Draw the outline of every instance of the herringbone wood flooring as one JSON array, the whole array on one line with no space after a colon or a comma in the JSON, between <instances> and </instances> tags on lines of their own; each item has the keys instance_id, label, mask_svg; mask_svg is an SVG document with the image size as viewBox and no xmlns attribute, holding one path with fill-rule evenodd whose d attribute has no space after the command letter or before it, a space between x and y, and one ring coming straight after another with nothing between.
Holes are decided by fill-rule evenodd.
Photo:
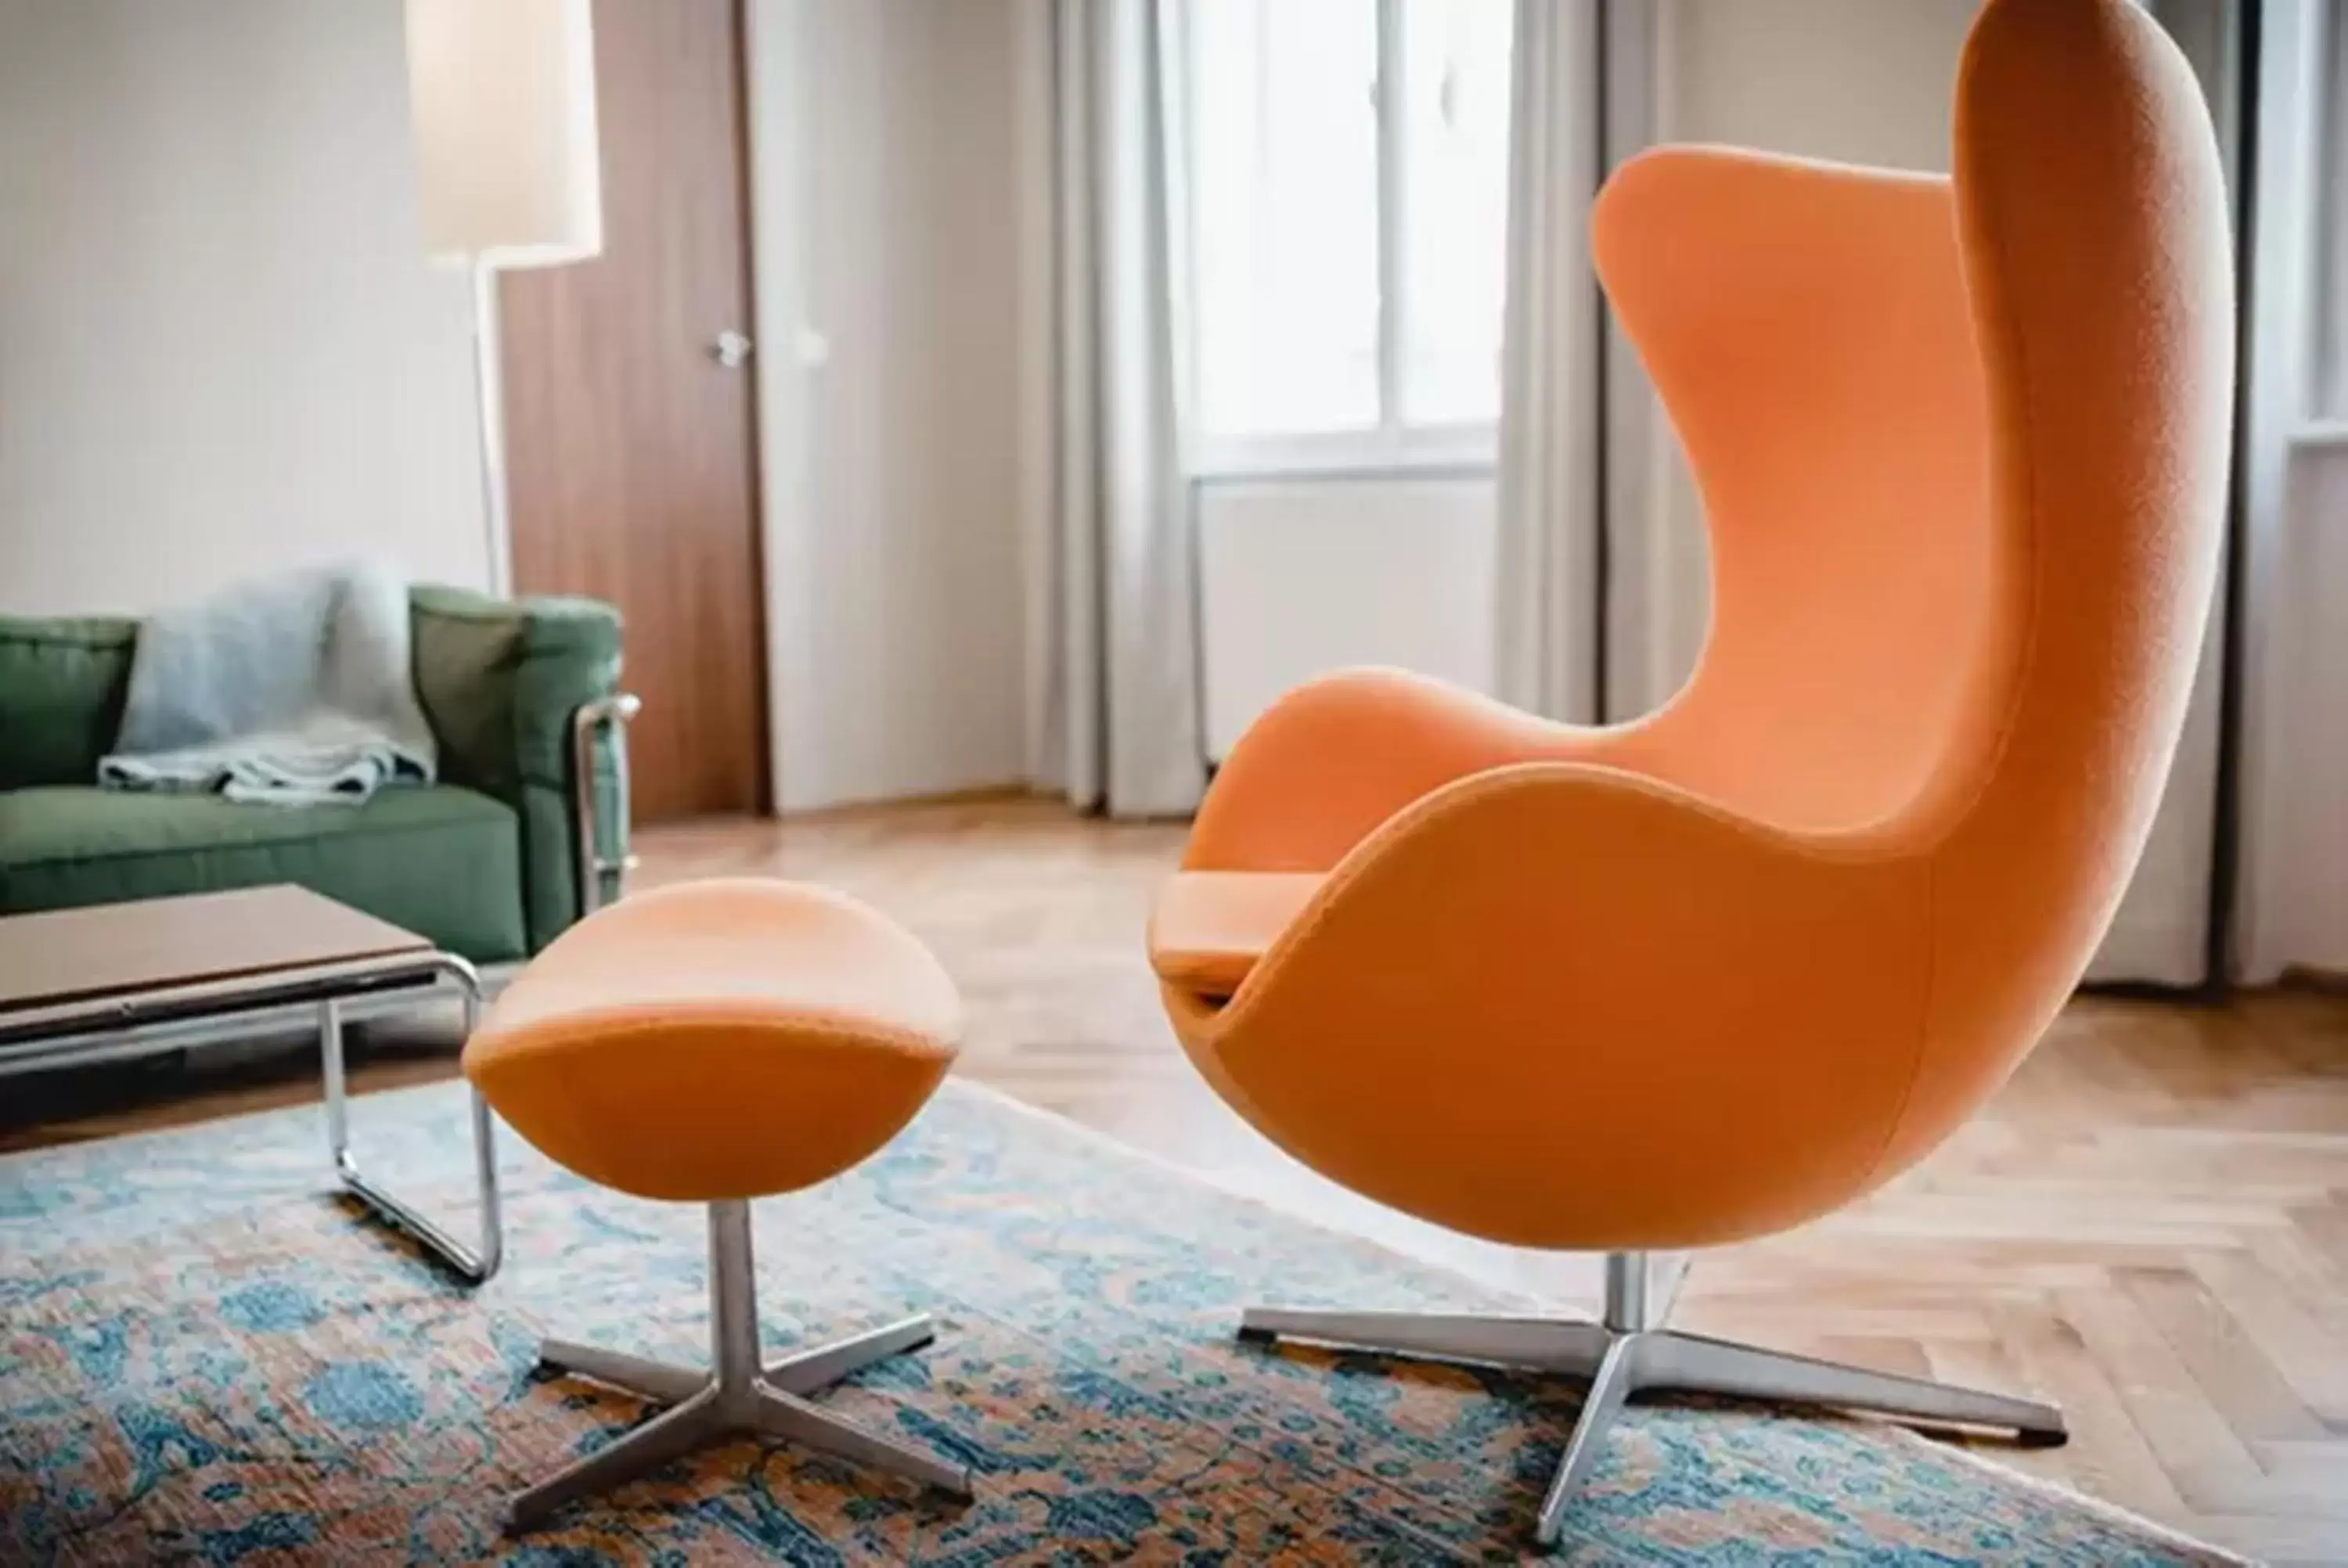
<instances>
[{"instance_id":1,"label":"herringbone wood flooring","mask_svg":"<svg viewBox=\"0 0 2348 1568\"><path fill-rule=\"evenodd\" d=\"M1855 1209L1791 1235L1706 1255L1687 1276L1674 1319L1688 1327L1882 1367L2045 1394L2065 1406L2075 1434L2067 1449L1993 1455L2261 1558L2348 1563L2348 998L2287 991L2247 997L2222 1008L2100 998L2080 999L1990 1109L1917 1172ZM1277 1202L1567 1303L1587 1302L1596 1284L1591 1259L1529 1257L1466 1242L1376 1211L1303 1173L1239 1124L1199 1082L1170 1040L1141 953L1141 927L1152 890L1179 849L1180 829L1082 821L1044 802L996 801L853 813L828 819L686 825L644 835L645 883L732 872L811 877L850 888L903 919L935 947L970 1003L965 1073ZM301 1099L314 1092L297 1053L224 1071L57 1081L0 1109L0 1146L25 1146ZM449 1072L444 1043L427 1053L380 1048L358 1081L377 1087ZM1560 1136L1569 1136L1577 1107L1559 1106Z\"/></svg>"}]
</instances>

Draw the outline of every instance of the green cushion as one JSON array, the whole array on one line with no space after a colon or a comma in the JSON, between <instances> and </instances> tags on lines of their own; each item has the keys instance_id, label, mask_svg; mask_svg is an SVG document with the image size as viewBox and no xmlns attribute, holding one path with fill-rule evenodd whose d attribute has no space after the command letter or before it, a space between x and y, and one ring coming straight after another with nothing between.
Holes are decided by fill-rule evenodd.
<instances>
[{"instance_id":1,"label":"green cushion","mask_svg":"<svg viewBox=\"0 0 2348 1568\"><path fill-rule=\"evenodd\" d=\"M71 784L0 791L0 914L274 883L295 883L407 928L479 963L504 961L525 954L518 819L512 807L470 790L449 785L385 788L364 806L292 807L235 804L213 795L126 793Z\"/></svg>"},{"instance_id":2,"label":"green cushion","mask_svg":"<svg viewBox=\"0 0 2348 1568\"><path fill-rule=\"evenodd\" d=\"M117 619L36 619L0 617L0 791L41 784L94 782L99 757L111 749L119 726L136 637L136 623Z\"/></svg>"}]
</instances>

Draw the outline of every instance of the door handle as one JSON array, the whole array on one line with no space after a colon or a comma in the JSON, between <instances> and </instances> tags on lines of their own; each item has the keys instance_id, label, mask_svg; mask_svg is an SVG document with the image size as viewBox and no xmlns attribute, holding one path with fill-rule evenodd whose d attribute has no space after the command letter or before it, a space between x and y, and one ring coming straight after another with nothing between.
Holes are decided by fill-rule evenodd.
<instances>
[{"instance_id":1,"label":"door handle","mask_svg":"<svg viewBox=\"0 0 2348 1568\"><path fill-rule=\"evenodd\" d=\"M739 368L750 358L755 348L754 341L742 332L730 328L719 333L711 346L712 355L721 367L731 370Z\"/></svg>"}]
</instances>

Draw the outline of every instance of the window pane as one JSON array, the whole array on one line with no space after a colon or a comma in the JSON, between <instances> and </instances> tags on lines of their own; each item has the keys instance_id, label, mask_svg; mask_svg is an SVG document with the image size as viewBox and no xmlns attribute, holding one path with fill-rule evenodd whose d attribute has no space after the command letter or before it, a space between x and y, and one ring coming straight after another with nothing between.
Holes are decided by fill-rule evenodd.
<instances>
[{"instance_id":1,"label":"window pane","mask_svg":"<svg viewBox=\"0 0 2348 1568\"><path fill-rule=\"evenodd\" d=\"M1410 425L1483 424L1497 420L1499 411L1499 347L1505 285L1509 128L1511 0L1401 0L1403 78L1401 146L1400 319L1400 418Z\"/></svg>"},{"instance_id":2,"label":"window pane","mask_svg":"<svg viewBox=\"0 0 2348 1568\"><path fill-rule=\"evenodd\" d=\"M1189 9L1191 179L1199 419L1209 436L1262 436L1371 428L1378 424L1376 6L1373 0L1193 0Z\"/></svg>"}]
</instances>

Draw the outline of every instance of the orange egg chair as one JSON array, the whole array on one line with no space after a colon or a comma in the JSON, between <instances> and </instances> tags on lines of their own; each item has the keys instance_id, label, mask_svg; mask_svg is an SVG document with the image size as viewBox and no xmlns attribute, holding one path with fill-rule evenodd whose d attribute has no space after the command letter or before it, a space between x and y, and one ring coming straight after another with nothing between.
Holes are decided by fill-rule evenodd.
<instances>
[{"instance_id":1,"label":"orange egg chair","mask_svg":"<svg viewBox=\"0 0 2348 1568\"><path fill-rule=\"evenodd\" d=\"M1290 693L1253 725L1220 772L1151 923L1152 959L1179 1039L1211 1086L1275 1144L1350 1189L1439 1225L1507 1244L1610 1254L1601 1323L1255 1309L1241 1332L1586 1376L1591 1389L1539 1521L1550 1541L1623 1399L1644 1389L1697 1389L2063 1439L2054 1408L1672 1332L1648 1308L1645 1256L1779 1232L1847 1204L1919 1161L1979 1107L2039 1039L2096 948L2146 840L2183 717L2219 553L2232 378L2232 280L2221 166L2194 77L2156 24L2128 0L1990 0L1972 27L1957 90L1953 180L1691 147L1652 151L1611 179L1592 217L1597 267L1693 461L1713 531L1715 618L1697 671L1676 699L1640 722L1603 729L1557 725L1399 671L1344 672Z\"/></svg>"}]
</instances>

